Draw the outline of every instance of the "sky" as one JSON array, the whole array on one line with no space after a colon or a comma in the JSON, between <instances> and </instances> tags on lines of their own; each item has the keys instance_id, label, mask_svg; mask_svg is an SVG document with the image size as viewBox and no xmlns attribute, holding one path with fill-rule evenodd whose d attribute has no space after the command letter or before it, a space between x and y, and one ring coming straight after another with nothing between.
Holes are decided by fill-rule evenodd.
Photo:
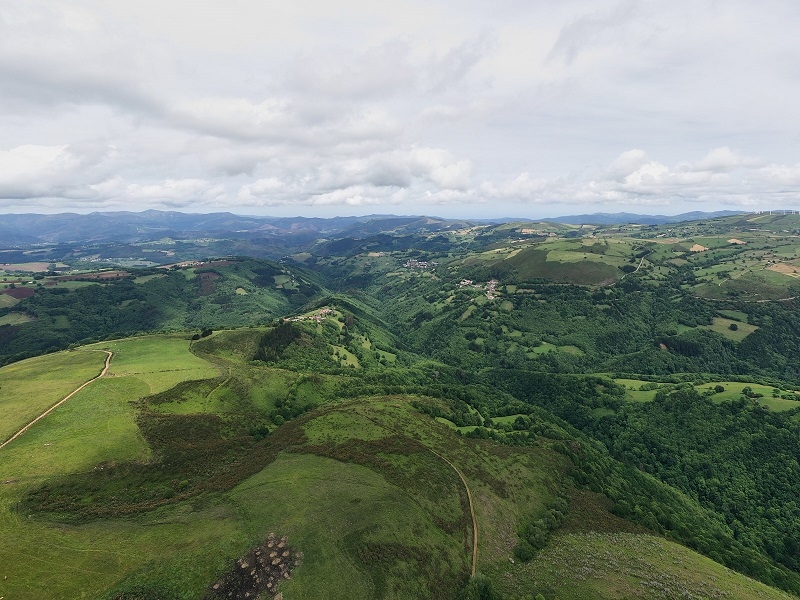
<instances>
[{"instance_id":1,"label":"sky","mask_svg":"<svg viewBox=\"0 0 800 600\"><path fill-rule=\"evenodd\" d=\"M421 214L463 218L544 217L587 212L674 214L686 211L800 209L800 3L794 0L427 0L423 2L224 0L0 0L0 213L41 213L160 209L202 213L225 211L248 215L319 216L378 214Z\"/></svg>"}]
</instances>

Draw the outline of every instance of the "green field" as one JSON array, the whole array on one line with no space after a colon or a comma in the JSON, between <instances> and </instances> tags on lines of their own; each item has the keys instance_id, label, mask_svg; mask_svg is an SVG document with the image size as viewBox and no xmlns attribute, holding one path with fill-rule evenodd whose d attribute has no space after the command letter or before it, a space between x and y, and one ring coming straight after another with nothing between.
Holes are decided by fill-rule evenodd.
<instances>
[{"instance_id":1,"label":"green field","mask_svg":"<svg viewBox=\"0 0 800 600\"><path fill-rule=\"evenodd\" d=\"M7 294L0 294L0 308L10 307L15 305L20 301Z\"/></svg>"},{"instance_id":2,"label":"green field","mask_svg":"<svg viewBox=\"0 0 800 600\"><path fill-rule=\"evenodd\" d=\"M22 313L11 313L0 317L0 326L5 325L18 325L29 322L33 321L34 319L26 314Z\"/></svg>"},{"instance_id":3,"label":"green field","mask_svg":"<svg viewBox=\"0 0 800 600\"><path fill-rule=\"evenodd\" d=\"M0 440L4 441L28 422L56 403L86 381L99 374L103 367L106 354L102 352L82 351L70 351L29 359L5 367L0 370Z\"/></svg>"},{"instance_id":4,"label":"green field","mask_svg":"<svg viewBox=\"0 0 800 600\"><path fill-rule=\"evenodd\" d=\"M759 328L759 327L740 322L736 320L716 317L713 321L713 324L709 326L699 326L702 328L711 330L735 342L740 342ZM737 329L731 330L732 325Z\"/></svg>"},{"instance_id":5,"label":"green field","mask_svg":"<svg viewBox=\"0 0 800 600\"><path fill-rule=\"evenodd\" d=\"M2 389L17 388L14 403L4 398L3 410L21 423L30 390L47 390L55 398L98 373L106 348L114 352L109 376L94 382L0 453L6 483L0 487L0 535L15 542L0 546L0 561L10 578L0 583L0 595L16 598L108 597L109 590L148 597L199 598L225 568L270 532L288 536L290 545L302 553L302 562L280 588L289 598L437 598L437 590L458 590L469 578L472 532L464 486L452 465L464 472L473 500L479 529L478 568L514 599L531 589L553 598L658 597L659 590L675 595L781 598L785 596L736 574L721 578L724 568L664 539L630 532L636 527L609 514L606 505L573 503L563 532L555 535L544 550L528 565L514 560L519 525L543 511L562 490L568 459L551 448L553 441L543 436L538 444L514 450L491 441L463 437L475 427L454 429L445 419L434 420L414 410L405 396L388 396L329 404L287 423L268 438L259 468L231 488L162 505L154 510L66 525L16 511L26 492L52 477L124 463L160 460L137 425L137 399L158 393L151 409L167 418L186 419L198 414L220 415L234 426L241 411L251 405L263 414L275 409L291 388L301 398L304 385L327 386L325 378L305 382L300 374L264 367L252 368L242 359L259 330L222 331L195 343L198 350L225 353L214 365L190 353L186 336L152 336L104 342L79 350L23 361L0 370ZM509 428L525 413L493 417L494 427ZM618 379L617 383L636 394L644 380ZM724 383L724 394L738 396L745 384ZM750 385L754 392L771 392L771 387Z\"/></svg>"},{"instance_id":6,"label":"green field","mask_svg":"<svg viewBox=\"0 0 800 600\"><path fill-rule=\"evenodd\" d=\"M123 340L105 344L115 352L112 375L91 384L0 452L5 484L0 487L0 537L15 543L0 545L0 563L8 580L1 582L1 593L12 598L94 598L130 571L141 567L154 555L179 554L203 540L205 544L219 537L219 522L201 514L191 516L191 529L181 522L184 517L159 524L118 521L66 528L24 518L13 509L25 491L48 477L90 469L102 462L147 459L150 453L134 421L133 400L173 385L187 376L214 376L217 370L187 352L188 343L178 338L150 338ZM16 389L11 403L4 397L3 410L11 415L0 422L19 425L42 408L99 372L106 354L92 351L75 351L32 359L0 369L4 389ZM24 401L36 398L38 406Z\"/></svg>"},{"instance_id":7,"label":"green field","mask_svg":"<svg viewBox=\"0 0 800 600\"><path fill-rule=\"evenodd\" d=\"M652 387L652 382L641 380L627 379L623 379L614 379L614 382L624 387L625 389L625 396L627 400L641 402L648 402L653 400L658 390L654 389L641 390L641 386Z\"/></svg>"}]
</instances>

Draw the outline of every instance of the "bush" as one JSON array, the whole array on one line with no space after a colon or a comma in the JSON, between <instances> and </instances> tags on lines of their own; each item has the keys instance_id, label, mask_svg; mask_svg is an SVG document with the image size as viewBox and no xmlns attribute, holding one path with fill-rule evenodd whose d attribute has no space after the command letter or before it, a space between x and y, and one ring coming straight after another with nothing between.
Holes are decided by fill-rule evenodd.
<instances>
[{"instance_id":1,"label":"bush","mask_svg":"<svg viewBox=\"0 0 800 600\"><path fill-rule=\"evenodd\" d=\"M479 573L472 577L459 595L459 600L501 600L500 594L493 589L491 582L486 576Z\"/></svg>"}]
</instances>

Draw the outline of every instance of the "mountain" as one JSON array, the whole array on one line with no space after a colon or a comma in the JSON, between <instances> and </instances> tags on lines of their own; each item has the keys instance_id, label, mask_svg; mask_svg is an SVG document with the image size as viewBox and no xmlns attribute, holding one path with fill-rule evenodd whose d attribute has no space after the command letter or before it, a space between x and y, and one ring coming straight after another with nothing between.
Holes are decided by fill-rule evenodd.
<instances>
[{"instance_id":1,"label":"mountain","mask_svg":"<svg viewBox=\"0 0 800 600\"><path fill-rule=\"evenodd\" d=\"M419 234L455 230L476 225L489 226L506 222L531 222L524 219L500 219L490 220L448 219L425 216L370 215L351 217L318 218L312 217L266 217L237 215L229 212L199 214L170 211L147 210L142 212L96 212L88 214L64 213L48 215L36 214L12 214L0 215L0 247L25 246L44 243L137 243L165 238L183 239L218 238L246 239L250 240L282 238L296 244L323 237L349 237L360 238L382 233L395 235L406 234ZM742 214L734 211L720 211L711 213L695 212L672 216L619 213L598 213L591 215L571 215L548 219L551 223L596 224L610 225L624 223L661 224Z\"/></svg>"},{"instance_id":2,"label":"mountain","mask_svg":"<svg viewBox=\"0 0 800 600\"><path fill-rule=\"evenodd\" d=\"M446 228L448 223L461 224L465 222L416 216L372 215L353 217L318 218L300 217L268 217L242 216L227 212L203 214L192 214L170 211L147 210L142 212L98 212L87 214L64 213L51 215L31 214L12 214L0 215L0 246L39 243L92 243L107 242L134 243L167 237L178 238L191 238L223 236L240 238L285 236L304 237L323 237L344 232L348 235L362 235L403 228L415 231L428 231Z\"/></svg>"},{"instance_id":3,"label":"mountain","mask_svg":"<svg viewBox=\"0 0 800 600\"><path fill-rule=\"evenodd\" d=\"M599 213L559 216L548 220L564 223L581 224L610 225L634 223L638 224L653 225L690 221L745 214L744 211L726 211L709 212L695 211L671 216L665 215L649 215L630 213Z\"/></svg>"}]
</instances>

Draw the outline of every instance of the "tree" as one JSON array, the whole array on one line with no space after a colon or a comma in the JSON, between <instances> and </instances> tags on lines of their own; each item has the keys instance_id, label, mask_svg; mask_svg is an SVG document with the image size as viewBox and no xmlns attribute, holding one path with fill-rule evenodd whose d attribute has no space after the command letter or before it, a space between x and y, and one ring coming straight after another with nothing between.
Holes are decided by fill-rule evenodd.
<instances>
[{"instance_id":1,"label":"tree","mask_svg":"<svg viewBox=\"0 0 800 600\"><path fill-rule=\"evenodd\" d=\"M732 331L736 331L738 330L738 326L736 323L732 323L729 325L729 329Z\"/></svg>"}]
</instances>

